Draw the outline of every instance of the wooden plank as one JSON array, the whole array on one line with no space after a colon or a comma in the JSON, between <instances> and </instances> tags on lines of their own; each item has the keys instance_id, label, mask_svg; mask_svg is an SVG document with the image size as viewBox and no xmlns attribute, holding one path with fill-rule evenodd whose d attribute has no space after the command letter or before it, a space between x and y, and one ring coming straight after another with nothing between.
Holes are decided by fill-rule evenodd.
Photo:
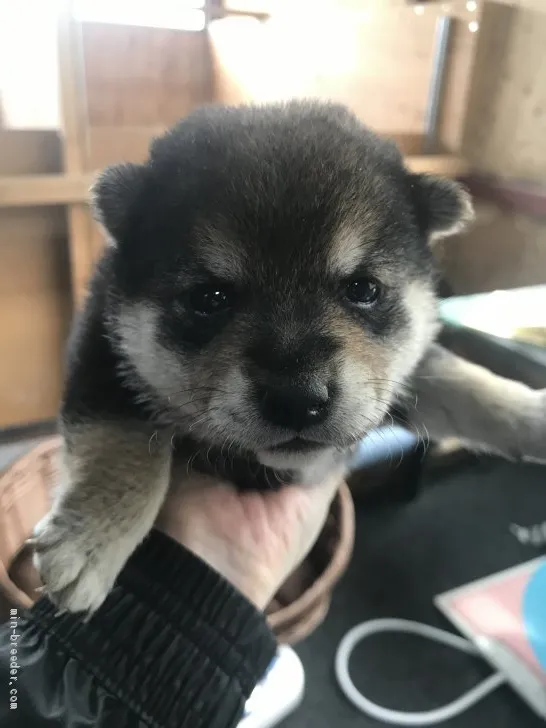
<instances>
[{"instance_id":1,"label":"wooden plank","mask_svg":"<svg viewBox=\"0 0 546 728\"><path fill-rule=\"evenodd\" d=\"M53 205L79 203L87 201L94 175L59 175L28 175L0 177L0 207L27 207L37 205Z\"/></svg>"},{"instance_id":2,"label":"wooden plank","mask_svg":"<svg viewBox=\"0 0 546 728\"><path fill-rule=\"evenodd\" d=\"M206 32L197 32L169 29L95 23L84 23L82 39L85 60L85 79L90 127L155 126L169 126L198 106L214 101L213 84L208 36Z\"/></svg>"},{"instance_id":3,"label":"wooden plank","mask_svg":"<svg viewBox=\"0 0 546 728\"><path fill-rule=\"evenodd\" d=\"M23 294L31 296L38 292L49 291L62 293L69 291L69 278L68 253L66 247L66 221L63 207L0 208L0 295L15 294ZM0 330L0 350L4 352L5 344L2 340L4 332Z\"/></svg>"},{"instance_id":4,"label":"wooden plank","mask_svg":"<svg viewBox=\"0 0 546 728\"><path fill-rule=\"evenodd\" d=\"M62 389L63 353L71 316L70 294L68 290L60 291L47 287L41 290L35 290L32 294L11 292L4 294L0 289L0 330L2 334L2 355L0 359L0 427L13 427L54 417L57 413Z\"/></svg>"},{"instance_id":5,"label":"wooden plank","mask_svg":"<svg viewBox=\"0 0 546 728\"><path fill-rule=\"evenodd\" d=\"M84 80L85 80L83 67L84 63L81 36L81 24L74 19L70 11L70 2L59 15L58 32L58 43L60 95L62 133L64 144L64 163L66 172L81 172L85 170L87 161L87 136L88 118Z\"/></svg>"},{"instance_id":6,"label":"wooden plank","mask_svg":"<svg viewBox=\"0 0 546 728\"><path fill-rule=\"evenodd\" d=\"M155 126L142 126L138 125L122 126L105 126L91 127L89 131L89 169L100 169L120 161L141 162L145 160L148 154L149 146L152 138L160 135L167 129L167 125Z\"/></svg>"},{"instance_id":7,"label":"wooden plank","mask_svg":"<svg viewBox=\"0 0 546 728\"><path fill-rule=\"evenodd\" d=\"M473 69L462 150L465 156L471 159L476 170L498 176L531 180L542 182L546 177L546 66L543 61L546 32L546 14L487 2L482 15L475 63Z\"/></svg>"},{"instance_id":8,"label":"wooden plank","mask_svg":"<svg viewBox=\"0 0 546 728\"><path fill-rule=\"evenodd\" d=\"M420 155L423 151L425 137L423 133L410 133L404 132L393 131L384 133L384 136L394 141L404 155Z\"/></svg>"},{"instance_id":9,"label":"wooden plank","mask_svg":"<svg viewBox=\"0 0 546 728\"><path fill-rule=\"evenodd\" d=\"M61 142L58 132L52 130L0 129L0 175L15 175L36 174L37 171L52 174L62 172L62 157Z\"/></svg>"},{"instance_id":10,"label":"wooden plank","mask_svg":"<svg viewBox=\"0 0 546 728\"><path fill-rule=\"evenodd\" d=\"M448 155L423 155L407 156L405 159L406 166L414 173L428 173L447 177L456 178L466 174L470 171L470 164L463 158L456 155Z\"/></svg>"},{"instance_id":11,"label":"wooden plank","mask_svg":"<svg viewBox=\"0 0 546 728\"><path fill-rule=\"evenodd\" d=\"M72 313L66 240L67 234L65 208L52 206L34 207L6 207L0 210L0 427L12 427L53 417L57 411L61 388L65 339ZM7 160L12 174L29 167L29 158L37 163L30 167L35 174L51 165L48 157L30 148L26 157L18 142L19 134L9 134L22 153L19 167L13 165L14 159ZM0 173L6 160L0 156Z\"/></svg>"},{"instance_id":12,"label":"wooden plank","mask_svg":"<svg viewBox=\"0 0 546 728\"><path fill-rule=\"evenodd\" d=\"M71 12L71 3L67 0L59 15L58 32L58 45L60 80L60 96L61 114L64 142L64 165L66 173L82 175L87 170L88 156L88 142L87 138L88 122L81 23L74 18ZM70 204L68 211L69 243L71 258L72 290L75 306L79 307L85 292L81 282L89 278L93 263L93 255L89 214L83 203Z\"/></svg>"}]
</instances>

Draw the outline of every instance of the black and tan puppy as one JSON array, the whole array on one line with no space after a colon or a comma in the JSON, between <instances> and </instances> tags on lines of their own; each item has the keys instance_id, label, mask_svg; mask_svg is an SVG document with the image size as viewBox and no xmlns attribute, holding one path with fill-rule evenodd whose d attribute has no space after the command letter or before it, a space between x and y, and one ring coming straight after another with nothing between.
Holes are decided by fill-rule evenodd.
<instances>
[{"instance_id":1,"label":"black and tan puppy","mask_svg":"<svg viewBox=\"0 0 546 728\"><path fill-rule=\"evenodd\" d=\"M434 270L429 241L460 229L471 216L470 199L455 182L408 172L395 145L376 136L343 107L310 102L252 108L207 108L192 114L152 145L148 161L141 165L125 164L104 171L94 190L95 213L107 233L108 243L71 345L61 425L65 445L63 478L51 511L36 529L36 563L51 598L65 609L93 611L101 604L128 557L150 529L166 494L173 457L197 468L213 467L241 485L263 485L293 479L316 482L332 471L343 473L348 452L395 404L437 331Z\"/></svg>"}]
</instances>

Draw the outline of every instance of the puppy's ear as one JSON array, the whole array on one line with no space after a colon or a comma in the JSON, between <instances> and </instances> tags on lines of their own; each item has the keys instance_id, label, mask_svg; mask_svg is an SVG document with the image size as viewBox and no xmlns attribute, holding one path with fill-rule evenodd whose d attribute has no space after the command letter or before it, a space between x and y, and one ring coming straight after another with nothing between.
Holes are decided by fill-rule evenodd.
<instances>
[{"instance_id":1,"label":"puppy's ear","mask_svg":"<svg viewBox=\"0 0 546 728\"><path fill-rule=\"evenodd\" d=\"M146 170L144 166L130 163L125 163L106 168L99 176L91 190L91 204L94 217L99 224L105 229L110 244L116 244L123 239L127 231L129 220L141 197L146 182Z\"/></svg>"},{"instance_id":2,"label":"puppy's ear","mask_svg":"<svg viewBox=\"0 0 546 728\"><path fill-rule=\"evenodd\" d=\"M410 175L411 193L419 226L431 244L440 239L463 231L474 218L474 211L470 195L461 185L451 180L430 175L420 174Z\"/></svg>"}]
</instances>

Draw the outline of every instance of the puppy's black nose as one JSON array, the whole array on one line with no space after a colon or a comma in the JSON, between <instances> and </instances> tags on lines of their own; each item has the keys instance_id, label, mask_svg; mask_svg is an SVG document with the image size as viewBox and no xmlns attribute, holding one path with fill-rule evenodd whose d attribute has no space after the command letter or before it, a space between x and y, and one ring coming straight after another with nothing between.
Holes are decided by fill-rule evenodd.
<instances>
[{"instance_id":1,"label":"puppy's black nose","mask_svg":"<svg viewBox=\"0 0 546 728\"><path fill-rule=\"evenodd\" d=\"M258 391L258 397L260 412L263 418L269 423L277 426L294 430L299 432L308 427L321 423L327 417L330 403L328 390L327 386L314 387L313 389L294 386L284 387L260 387Z\"/></svg>"}]
</instances>

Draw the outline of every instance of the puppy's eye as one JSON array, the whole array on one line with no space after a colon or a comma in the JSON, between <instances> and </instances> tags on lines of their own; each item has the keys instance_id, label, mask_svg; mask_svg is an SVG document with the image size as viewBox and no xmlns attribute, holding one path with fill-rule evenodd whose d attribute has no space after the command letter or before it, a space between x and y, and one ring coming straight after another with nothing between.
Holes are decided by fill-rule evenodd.
<instances>
[{"instance_id":1,"label":"puppy's eye","mask_svg":"<svg viewBox=\"0 0 546 728\"><path fill-rule=\"evenodd\" d=\"M349 302L354 305L366 307L372 306L378 299L381 293L381 287L378 281L372 278L362 278L353 280L346 284L344 295Z\"/></svg>"},{"instance_id":2,"label":"puppy's eye","mask_svg":"<svg viewBox=\"0 0 546 728\"><path fill-rule=\"evenodd\" d=\"M232 304L232 296L230 291L216 284L197 286L189 293L189 303L194 312L202 316L213 316L217 314L223 313L230 309Z\"/></svg>"}]
</instances>

